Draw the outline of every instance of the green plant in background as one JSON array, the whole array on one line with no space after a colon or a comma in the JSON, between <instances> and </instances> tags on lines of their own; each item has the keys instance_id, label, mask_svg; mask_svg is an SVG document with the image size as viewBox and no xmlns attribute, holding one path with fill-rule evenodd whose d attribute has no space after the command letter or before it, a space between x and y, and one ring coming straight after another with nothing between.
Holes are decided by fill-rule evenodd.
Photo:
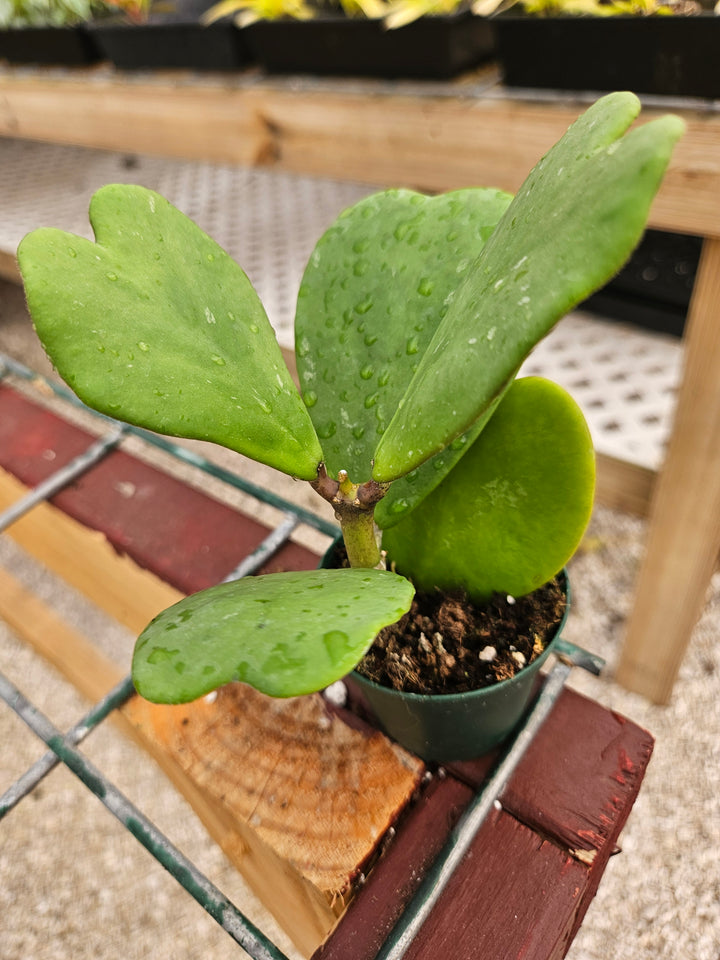
<instances>
[{"instance_id":1,"label":"green plant in background","mask_svg":"<svg viewBox=\"0 0 720 960\"><path fill-rule=\"evenodd\" d=\"M338 0L326 4L301 0L221 0L209 9L203 17L204 23L210 23L227 16L234 16L238 26L247 26L259 20L274 20L286 18L306 20L319 16L326 12L341 9L347 16L374 19L382 18L387 12L387 0Z\"/></svg>"},{"instance_id":2,"label":"green plant in background","mask_svg":"<svg viewBox=\"0 0 720 960\"><path fill-rule=\"evenodd\" d=\"M529 351L565 313L618 270L636 244L683 123L667 116L625 133L640 109L635 96L621 93L602 98L586 112L533 170L515 198L493 189L466 189L431 198L408 190L386 191L367 198L343 213L318 243L305 270L296 307L296 350L302 397L287 370L262 305L243 271L220 247L159 195L140 187L111 185L95 193L89 210L96 243L53 229L38 229L23 240L17 253L38 334L61 375L84 401L102 412L162 433L214 441L312 484L335 508L353 569L264 576L222 585L187 598L155 618L138 639L132 670L140 694L165 703L194 699L228 681L243 680L272 695L289 696L317 690L345 674L358 662L381 627L397 620L411 603L413 588L405 577L384 568L377 528L382 528L390 562L420 588L461 585L476 600L498 590L520 595L551 579L575 550L590 515L593 486L593 453L582 414L564 390L539 378L515 379Z\"/></svg>"},{"instance_id":3,"label":"green plant in background","mask_svg":"<svg viewBox=\"0 0 720 960\"><path fill-rule=\"evenodd\" d=\"M39 27L55 27L72 26L105 15L109 12L118 10L134 21L146 20L152 0L0 0L0 28Z\"/></svg>"},{"instance_id":4,"label":"green plant in background","mask_svg":"<svg viewBox=\"0 0 720 960\"><path fill-rule=\"evenodd\" d=\"M0 0L0 28L52 26L68 26L89 20L101 5L92 0Z\"/></svg>"},{"instance_id":5,"label":"green plant in background","mask_svg":"<svg viewBox=\"0 0 720 960\"><path fill-rule=\"evenodd\" d=\"M388 9L384 21L388 29L397 29L425 16L439 16L451 13L463 5L463 0L389 0Z\"/></svg>"},{"instance_id":6,"label":"green plant in background","mask_svg":"<svg viewBox=\"0 0 720 960\"><path fill-rule=\"evenodd\" d=\"M149 15L151 8L160 7L161 3L154 3L154 0L103 0L101 13L109 13L118 12L122 14L130 21L136 23L142 23L146 21Z\"/></svg>"},{"instance_id":7,"label":"green plant in background","mask_svg":"<svg viewBox=\"0 0 720 960\"><path fill-rule=\"evenodd\" d=\"M517 5L521 6L524 12L531 15L552 17L565 15L606 17L619 16L644 16L655 15L664 16L694 14L702 12L703 6L694 0L475 0L471 9L478 15L487 16L505 11ZM716 13L720 8L720 2L715 8Z\"/></svg>"},{"instance_id":8,"label":"green plant in background","mask_svg":"<svg viewBox=\"0 0 720 960\"><path fill-rule=\"evenodd\" d=\"M303 0L222 0L212 6L202 17L202 22L208 24L228 16L234 16L238 26L242 27L247 26L259 20L274 20L288 17L295 19L311 19L315 14L314 9Z\"/></svg>"}]
</instances>

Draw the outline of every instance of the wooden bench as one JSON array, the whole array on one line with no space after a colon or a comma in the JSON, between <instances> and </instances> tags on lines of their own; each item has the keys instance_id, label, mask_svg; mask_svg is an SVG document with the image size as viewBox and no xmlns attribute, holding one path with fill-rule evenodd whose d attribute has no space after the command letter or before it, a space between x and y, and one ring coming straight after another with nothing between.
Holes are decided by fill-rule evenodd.
<instances>
[{"instance_id":1,"label":"wooden bench","mask_svg":"<svg viewBox=\"0 0 720 960\"><path fill-rule=\"evenodd\" d=\"M345 708L331 707L319 695L287 702L271 701L236 685L192 705L159 708L134 697L120 710L118 721L151 753L194 808L203 823L304 954L314 960L372 960L474 794L495 767L497 755L429 770ZM638 792L652 750L653 738L633 723L566 688L476 837L470 850L408 952L408 960L429 960L449 954L460 960L547 960L564 956L597 889ZM224 578L269 532L257 521L118 448L86 474L8 528L19 545L137 632L165 604ZM6 383L0 385L0 511L92 444L93 436ZM104 695L121 675L72 626L61 622L6 571L0 569L0 615L93 701ZM263 569L314 567L318 555L293 543L285 543Z\"/></svg>"}]
</instances>

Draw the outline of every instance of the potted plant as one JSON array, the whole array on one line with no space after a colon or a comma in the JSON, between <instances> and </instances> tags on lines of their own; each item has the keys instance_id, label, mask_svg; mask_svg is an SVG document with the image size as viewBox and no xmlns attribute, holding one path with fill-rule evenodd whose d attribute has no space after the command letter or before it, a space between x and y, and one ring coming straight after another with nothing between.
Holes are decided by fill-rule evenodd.
<instances>
[{"instance_id":1,"label":"potted plant","mask_svg":"<svg viewBox=\"0 0 720 960\"><path fill-rule=\"evenodd\" d=\"M595 103L536 166L514 199L496 190L468 189L430 198L408 190L380 192L346 211L320 240L308 264L298 296L296 347L302 397L288 373L261 304L243 271L213 241L159 195L140 187L111 185L98 191L89 208L96 243L52 229L35 230L21 242L17 255L36 329L56 368L81 398L104 413L164 433L215 441L313 485L335 507L351 567L248 578L194 594L160 614L139 636L133 660L133 676L140 694L159 703L191 701L228 682L242 681L271 696L295 696L322 689L359 664L380 630L396 622L410 609L414 592L461 589L474 601L503 596L504 616L527 593L531 606L570 557L589 517L593 480L592 449L582 415L565 391L543 380L515 378L528 352L572 306L616 272L635 245L683 124L671 115L625 132L640 110L634 95L620 92ZM549 634L508 652L521 678L542 655L564 607L562 579L551 591ZM492 661L495 638L490 635L465 639L477 660ZM417 635L417 647L439 645L430 625ZM457 756L479 750L464 741Z\"/></svg>"},{"instance_id":2,"label":"potted plant","mask_svg":"<svg viewBox=\"0 0 720 960\"><path fill-rule=\"evenodd\" d=\"M385 77L448 78L477 65L490 57L494 50L494 34L490 21L472 14L468 4L458 0L220 0L208 13L208 21L217 16L233 15L245 33L258 63L269 72Z\"/></svg>"},{"instance_id":3,"label":"potted plant","mask_svg":"<svg viewBox=\"0 0 720 960\"><path fill-rule=\"evenodd\" d=\"M510 86L603 91L630 89L647 94L715 98L720 96L720 89L715 62L720 36L720 21L708 0L525 0L498 3L489 0L490 5L502 11L494 20L497 36L497 52L505 83ZM488 0L478 0L475 9L488 10Z\"/></svg>"}]
</instances>

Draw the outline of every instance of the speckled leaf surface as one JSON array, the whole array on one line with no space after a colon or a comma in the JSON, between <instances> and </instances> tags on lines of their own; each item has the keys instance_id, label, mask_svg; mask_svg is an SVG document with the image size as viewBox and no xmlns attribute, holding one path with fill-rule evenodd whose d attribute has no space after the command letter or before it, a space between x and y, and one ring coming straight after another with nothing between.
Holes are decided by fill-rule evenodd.
<instances>
[{"instance_id":1,"label":"speckled leaf surface","mask_svg":"<svg viewBox=\"0 0 720 960\"><path fill-rule=\"evenodd\" d=\"M593 447L585 420L575 401L560 386L539 377L515 380L482 433L454 469L411 515L383 534L383 544L398 571L409 577L420 591L464 588L474 599L483 600L497 590L519 597L543 585L563 567L576 549L589 520L593 501L595 469Z\"/></svg>"},{"instance_id":2,"label":"speckled leaf surface","mask_svg":"<svg viewBox=\"0 0 720 960\"><path fill-rule=\"evenodd\" d=\"M319 241L306 269L298 297L295 331L297 360L302 392L321 441L330 473L346 468L354 483L369 479L377 442L394 413L459 284L510 202L510 196L497 190L466 189L431 198L408 190L387 191L368 197L344 212ZM416 485L435 484L463 451L461 444L425 477L416 478ZM400 503L410 494L397 487L391 492L392 503Z\"/></svg>"},{"instance_id":3,"label":"speckled leaf surface","mask_svg":"<svg viewBox=\"0 0 720 960\"><path fill-rule=\"evenodd\" d=\"M355 667L381 628L396 621L409 609L414 592L410 582L392 572L364 569L345 569L263 575L223 584L185 598L159 615L139 636L133 658L133 678L138 692L151 701L169 703L189 702L230 681L242 681L271 696L286 697L314 692L343 677Z\"/></svg>"},{"instance_id":4,"label":"speckled leaf surface","mask_svg":"<svg viewBox=\"0 0 720 960\"><path fill-rule=\"evenodd\" d=\"M639 112L639 101L630 93L605 96L584 113L532 171L463 281L417 370L402 405L381 438L375 455L374 478L384 482L405 474L466 431L515 374L530 350L568 310L609 279L622 265L638 241L674 146L685 127L679 118L668 115L624 134Z\"/></svg>"},{"instance_id":5,"label":"speckled leaf surface","mask_svg":"<svg viewBox=\"0 0 720 960\"><path fill-rule=\"evenodd\" d=\"M285 365L261 303L242 269L191 221L158 194L138 186L112 185L100 189L91 200L90 218L97 242L52 229L35 230L23 240L17 252L31 313L39 336L57 369L82 400L102 412L161 433L214 441L300 478L313 479L322 454L314 429Z\"/></svg>"}]
</instances>

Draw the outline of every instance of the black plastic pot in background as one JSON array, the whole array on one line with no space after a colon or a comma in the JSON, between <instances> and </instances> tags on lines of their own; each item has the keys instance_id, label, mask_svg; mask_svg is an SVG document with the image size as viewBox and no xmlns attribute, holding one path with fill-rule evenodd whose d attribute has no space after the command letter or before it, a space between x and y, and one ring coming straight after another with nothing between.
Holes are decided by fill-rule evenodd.
<instances>
[{"instance_id":1,"label":"black plastic pot in background","mask_svg":"<svg viewBox=\"0 0 720 960\"><path fill-rule=\"evenodd\" d=\"M636 93L709 98L720 98L720 71L717 64L720 47L720 16L701 14L694 16L592 17L538 17L505 15L495 19L498 55L506 86L604 92L628 89Z\"/></svg>"},{"instance_id":2,"label":"black plastic pot in background","mask_svg":"<svg viewBox=\"0 0 720 960\"><path fill-rule=\"evenodd\" d=\"M492 56L495 48L494 31L490 21L464 11L444 16L425 17L395 30L386 30L381 21L347 17L341 14L326 15L308 20L288 20L259 21L246 28L249 42L259 64L269 72L397 78L449 78L478 65Z\"/></svg>"},{"instance_id":3,"label":"black plastic pot in background","mask_svg":"<svg viewBox=\"0 0 720 960\"><path fill-rule=\"evenodd\" d=\"M25 27L0 30L0 58L12 63L23 63L47 66L81 66L96 62L102 57L91 37L82 26L42 27Z\"/></svg>"},{"instance_id":4,"label":"black plastic pot in background","mask_svg":"<svg viewBox=\"0 0 720 960\"><path fill-rule=\"evenodd\" d=\"M613 280L583 304L582 308L603 316L674 336L682 336L698 267L703 238L655 230L648 230L626 265Z\"/></svg>"},{"instance_id":5,"label":"black plastic pot in background","mask_svg":"<svg viewBox=\"0 0 720 960\"><path fill-rule=\"evenodd\" d=\"M245 68L251 61L251 55L242 33L229 18L204 26L198 17L210 3L202 4L197 14L189 9L181 8L173 15L153 15L144 23L136 24L114 18L98 20L89 25L89 30L104 58L122 70L153 69L180 69L200 71L230 71Z\"/></svg>"}]
</instances>

